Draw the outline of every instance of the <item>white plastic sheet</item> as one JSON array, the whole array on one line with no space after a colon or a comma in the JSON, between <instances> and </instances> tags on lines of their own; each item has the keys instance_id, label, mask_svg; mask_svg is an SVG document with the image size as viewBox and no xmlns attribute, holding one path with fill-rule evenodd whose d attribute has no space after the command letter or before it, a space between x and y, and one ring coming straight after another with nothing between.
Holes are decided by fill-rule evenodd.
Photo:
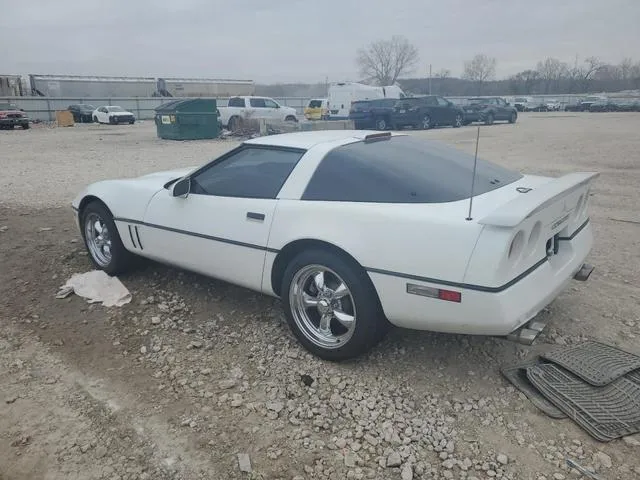
<instances>
[{"instance_id":1,"label":"white plastic sheet","mask_svg":"<svg viewBox=\"0 0 640 480\"><path fill-rule=\"evenodd\" d=\"M64 298L73 293L78 295L87 299L88 303L96 303L101 302L105 307L117 306L121 306L130 302L132 298L131 294L125 286L120 281L117 277L112 277L100 270L94 270L89 272L78 274L74 274L61 288L55 297L60 298Z\"/></svg>"}]
</instances>

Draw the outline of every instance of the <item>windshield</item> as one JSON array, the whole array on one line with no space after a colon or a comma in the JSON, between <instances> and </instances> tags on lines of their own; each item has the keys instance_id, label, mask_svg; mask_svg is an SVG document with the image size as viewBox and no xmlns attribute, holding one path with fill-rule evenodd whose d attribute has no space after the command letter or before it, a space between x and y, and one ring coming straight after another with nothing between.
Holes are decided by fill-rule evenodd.
<instances>
[{"instance_id":1,"label":"windshield","mask_svg":"<svg viewBox=\"0 0 640 480\"><path fill-rule=\"evenodd\" d=\"M318 108L322 107L322 100L311 100L309 103L309 108Z\"/></svg>"},{"instance_id":2,"label":"windshield","mask_svg":"<svg viewBox=\"0 0 640 480\"><path fill-rule=\"evenodd\" d=\"M110 106L112 107L107 107L108 111L113 112L121 112L125 110L118 106Z\"/></svg>"}]
</instances>

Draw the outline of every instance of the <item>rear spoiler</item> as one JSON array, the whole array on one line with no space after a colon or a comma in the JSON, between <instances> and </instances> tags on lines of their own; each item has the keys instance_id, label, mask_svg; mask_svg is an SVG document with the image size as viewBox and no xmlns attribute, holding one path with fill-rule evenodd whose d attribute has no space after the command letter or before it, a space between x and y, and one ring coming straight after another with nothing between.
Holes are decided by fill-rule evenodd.
<instances>
[{"instance_id":1,"label":"rear spoiler","mask_svg":"<svg viewBox=\"0 0 640 480\"><path fill-rule=\"evenodd\" d=\"M499 207L488 215L478 220L479 224L501 227L515 227L528 218L551 204L559 198L564 196L586 184L599 176L599 172L577 172L568 174L554 179L547 183L533 189L527 193L514 199Z\"/></svg>"}]
</instances>

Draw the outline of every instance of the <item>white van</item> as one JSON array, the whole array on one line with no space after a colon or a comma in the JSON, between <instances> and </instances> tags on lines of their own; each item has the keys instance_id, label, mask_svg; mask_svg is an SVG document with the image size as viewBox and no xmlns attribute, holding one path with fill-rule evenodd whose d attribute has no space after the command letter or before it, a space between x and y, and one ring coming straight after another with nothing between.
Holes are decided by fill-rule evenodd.
<instances>
[{"instance_id":1,"label":"white van","mask_svg":"<svg viewBox=\"0 0 640 480\"><path fill-rule=\"evenodd\" d=\"M351 103L356 101L386 98L404 98L406 96L400 87L396 85L386 86L371 86L354 82L342 82L330 85L328 93L328 98L329 118L332 120L343 120L348 119Z\"/></svg>"}]
</instances>

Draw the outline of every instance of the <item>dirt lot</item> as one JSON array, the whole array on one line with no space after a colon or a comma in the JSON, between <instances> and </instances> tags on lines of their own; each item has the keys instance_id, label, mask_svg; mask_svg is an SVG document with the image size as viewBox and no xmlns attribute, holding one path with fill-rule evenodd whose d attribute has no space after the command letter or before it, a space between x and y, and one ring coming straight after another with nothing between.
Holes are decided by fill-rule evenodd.
<instances>
[{"instance_id":1,"label":"dirt lot","mask_svg":"<svg viewBox=\"0 0 640 480\"><path fill-rule=\"evenodd\" d=\"M368 357L341 364L323 362L306 354L290 336L277 301L232 286L152 263L121 279L134 295L131 303L119 309L90 305L75 295L61 301L53 296L71 274L91 269L68 205L76 192L89 182L199 164L235 145L233 141L170 142L157 139L151 121L129 126L84 126L0 132L0 479L359 479L464 478L549 479L580 478L566 468L565 456L598 471L604 479L631 479L640 476L640 441L634 438L602 444L593 440L569 420L552 420L542 414L502 379L498 366L531 350L502 340L395 330ZM480 143L481 156L529 173L558 175L573 170L600 170L591 205L596 241L591 258L597 269L586 284L575 284L544 312L552 326L539 343L575 343L592 337L640 353L640 227L637 207L640 182L640 114L523 114L517 124L484 127ZM469 127L415 133L443 140L472 153L476 129ZM241 472L237 454L249 455L252 474Z\"/></svg>"}]
</instances>

